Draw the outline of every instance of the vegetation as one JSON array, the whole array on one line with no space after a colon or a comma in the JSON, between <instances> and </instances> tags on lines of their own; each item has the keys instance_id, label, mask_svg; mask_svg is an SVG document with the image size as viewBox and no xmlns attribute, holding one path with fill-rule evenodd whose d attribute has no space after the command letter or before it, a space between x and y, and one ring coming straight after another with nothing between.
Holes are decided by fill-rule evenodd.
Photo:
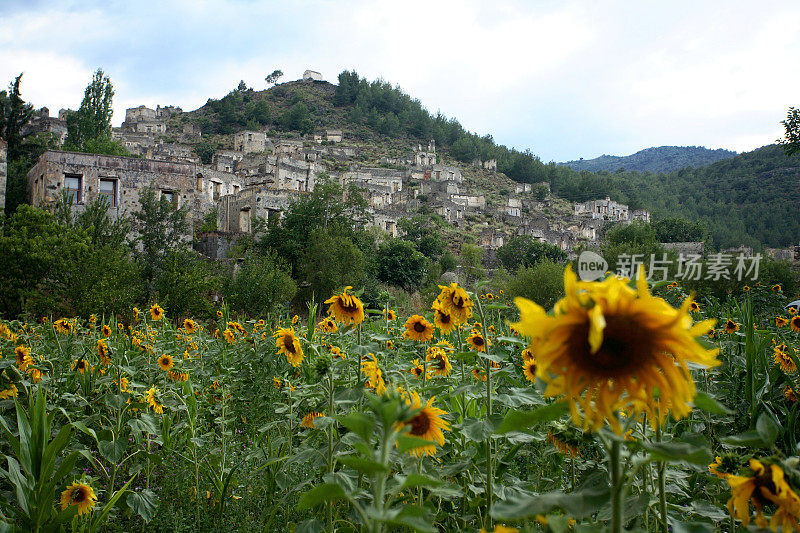
<instances>
[{"instance_id":1,"label":"vegetation","mask_svg":"<svg viewBox=\"0 0 800 533\"><path fill-rule=\"evenodd\" d=\"M673 172L689 167L697 168L737 156L736 152L723 149L710 149L694 146L687 147L671 146L662 146L645 149L628 156L617 156L603 155L594 159L571 161L562 164L579 171L598 172L596 171L616 172L620 170L657 173Z\"/></svg>"}]
</instances>

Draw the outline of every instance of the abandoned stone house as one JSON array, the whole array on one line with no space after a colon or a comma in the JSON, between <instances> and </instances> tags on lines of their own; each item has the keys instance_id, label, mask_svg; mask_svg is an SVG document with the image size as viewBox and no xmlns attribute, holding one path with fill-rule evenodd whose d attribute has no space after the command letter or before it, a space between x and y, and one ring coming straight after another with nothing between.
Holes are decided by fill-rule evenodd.
<instances>
[{"instance_id":1,"label":"abandoned stone house","mask_svg":"<svg viewBox=\"0 0 800 533\"><path fill-rule=\"evenodd\" d=\"M196 197L196 165L119 156L111 156L49 150L42 155L37 163L27 174L28 194L32 205L42 207L53 206L63 194L71 200L73 211L82 212L89 203L103 197L108 204L110 217L115 218L138 211L140 195L145 188L154 187L159 199L164 198L178 208L184 205L199 207ZM193 216L199 215L199 209L189 209L189 220L193 222ZM191 228L185 237L191 238Z\"/></svg>"},{"instance_id":2,"label":"abandoned stone house","mask_svg":"<svg viewBox=\"0 0 800 533\"><path fill-rule=\"evenodd\" d=\"M214 155L212 161L212 166L217 170L223 172L235 172L239 164L243 159L243 154L240 152L228 150L218 150Z\"/></svg>"},{"instance_id":3,"label":"abandoned stone house","mask_svg":"<svg viewBox=\"0 0 800 533\"><path fill-rule=\"evenodd\" d=\"M484 161L478 158L472 161L472 165L479 168L483 168L483 169L496 172L497 170L497 159L492 159Z\"/></svg>"},{"instance_id":4,"label":"abandoned stone house","mask_svg":"<svg viewBox=\"0 0 800 533\"><path fill-rule=\"evenodd\" d=\"M318 143L325 142L330 142L337 143L342 142L343 138L343 134L342 130L334 129L329 129L322 131L318 131L313 134L313 138L314 142Z\"/></svg>"},{"instance_id":5,"label":"abandoned stone house","mask_svg":"<svg viewBox=\"0 0 800 533\"><path fill-rule=\"evenodd\" d=\"M218 231L233 233L253 233L253 223L258 219L263 219L267 224L271 224L280 219L284 211L290 206L292 202L303 194L299 191L277 190L262 184L246 188L240 192L221 197L217 205L217 227Z\"/></svg>"},{"instance_id":6,"label":"abandoned stone house","mask_svg":"<svg viewBox=\"0 0 800 533\"><path fill-rule=\"evenodd\" d=\"M7 175L7 144L4 140L0 139L0 212L5 211L6 199Z\"/></svg>"},{"instance_id":7,"label":"abandoned stone house","mask_svg":"<svg viewBox=\"0 0 800 533\"><path fill-rule=\"evenodd\" d=\"M303 148L303 141L299 140L282 139L274 142L274 155L279 156L293 157L302 158Z\"/></svg>"},{"instance_id":8,"label":"abandoned stone house","mask_svg":"<svg viewBox=\"0 0 800 533\"><path fill-rule=\"evenodd\" d=\"M23 137L40 133L51 133L56 136L59 146L62 146L67 137L66 110L59 111L59 118L51 117L47 107L42 107L30 120L27 124L23 126L21 133Z\"/></svg>"},{"instance_id":9,"label":"abandoned stone house","mask_svg":"<svg viewBox=\"0 0 800 533\"><path fill-rule=\"evenodd\" d=\"M198 164L200 163L200 159L191 146L177 143L158 143L149 148L144 155L149 159L153 159L165 161L180 162L184 162Z\"/></svg>"},{"instance_id":10,"label":"abandoned stone house","mask_svg":"<svg viewBox=\"0 0 800 533\"><path fill-rule=\"evenodd\" d=\"M267 147L267 137L265 132L245 130L235 134L234 141L235 150L244 154L257 153L262 153L266 151Z\"/></svg>"},{"instance_id":11,"label":"abandoned stone house","mask_svg":"<svg viewBox=\"0 0 800 533\"><path fill-rule=\"evenodd\" d=\"M422 144L418 144L414 151L414 164L419 167L424 167L436 165L435 141L431 140L428 144L427 149L423 150Z\"/></svg>"},{"instance_id":12,"label":"abandoned stone house","mask_svg":"<svg viewBox=\"0 0 800 533\"><path fill-rule=\"evenodd\" d=\"M303 72L302 80L308 82L319 82L324 81L322 77L321 73L313 70L308 69Z\"/></svg>"}]
</instances>

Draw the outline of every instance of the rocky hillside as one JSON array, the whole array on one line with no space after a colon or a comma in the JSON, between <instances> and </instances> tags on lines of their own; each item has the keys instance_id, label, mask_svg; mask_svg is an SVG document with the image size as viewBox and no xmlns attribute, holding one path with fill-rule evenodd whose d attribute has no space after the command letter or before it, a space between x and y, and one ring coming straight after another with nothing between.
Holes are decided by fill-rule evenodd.
<instances>
[{"instance_id":1,"label":"rocky hillside","mask_svg":"<svg viewBox=\"0 0 800 533\"><path fill-rule=\"evenodd\" d=\"M576 170L593 172L602 171L614 172L621 170L658 173L676 171L683 168L692 167L696 168L708 165L720 160L734 157L736 152L723 149L712 150L703 147L691 146L662 146L645 149L628 156L617 156L605 155L589 160L583 159L561 163Z\"/></svg>"}]
</instances>

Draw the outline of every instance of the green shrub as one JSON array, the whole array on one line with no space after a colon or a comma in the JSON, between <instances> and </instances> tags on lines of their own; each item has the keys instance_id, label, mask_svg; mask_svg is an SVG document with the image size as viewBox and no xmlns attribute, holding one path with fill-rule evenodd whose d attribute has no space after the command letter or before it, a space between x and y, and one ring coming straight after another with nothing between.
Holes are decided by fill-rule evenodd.
<instances>
[{"instance_id":1,"label":"green shrub","mask_svg":"<svg viewBox=\"0 0 800 533\"><path fill-rule=\"evenodd\" d=\"M529 299L549 310L557 300L564 296L563 285L564 264L545 259L530 267L521 266L508 282L504 291L509 298L522 297Z\"/></svg>"}]
</instances>

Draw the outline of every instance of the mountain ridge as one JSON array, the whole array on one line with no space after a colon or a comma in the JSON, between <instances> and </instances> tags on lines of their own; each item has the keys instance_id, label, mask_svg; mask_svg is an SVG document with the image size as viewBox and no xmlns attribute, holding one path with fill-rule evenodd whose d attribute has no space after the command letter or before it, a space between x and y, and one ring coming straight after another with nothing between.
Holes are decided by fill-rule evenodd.
<instances>
[{"instance_id":1,"label":"mountain ridge","mask_svg":"<svg viewBox=\"0 0 800 533\"><path fill-rule=\"evenodd\" d=\"M737 152L724 149L711 149L700 146L680 146L667 145L663 146L645 148L627 156L602 155L596 158L575 160L559 163L579 171L585 170L592 172L602 171L615 172L621 170L658 173L676 171L687 167L697 168L709 165L720 160L726 159L736 156Z\"/></svg>"}]
</instances>

